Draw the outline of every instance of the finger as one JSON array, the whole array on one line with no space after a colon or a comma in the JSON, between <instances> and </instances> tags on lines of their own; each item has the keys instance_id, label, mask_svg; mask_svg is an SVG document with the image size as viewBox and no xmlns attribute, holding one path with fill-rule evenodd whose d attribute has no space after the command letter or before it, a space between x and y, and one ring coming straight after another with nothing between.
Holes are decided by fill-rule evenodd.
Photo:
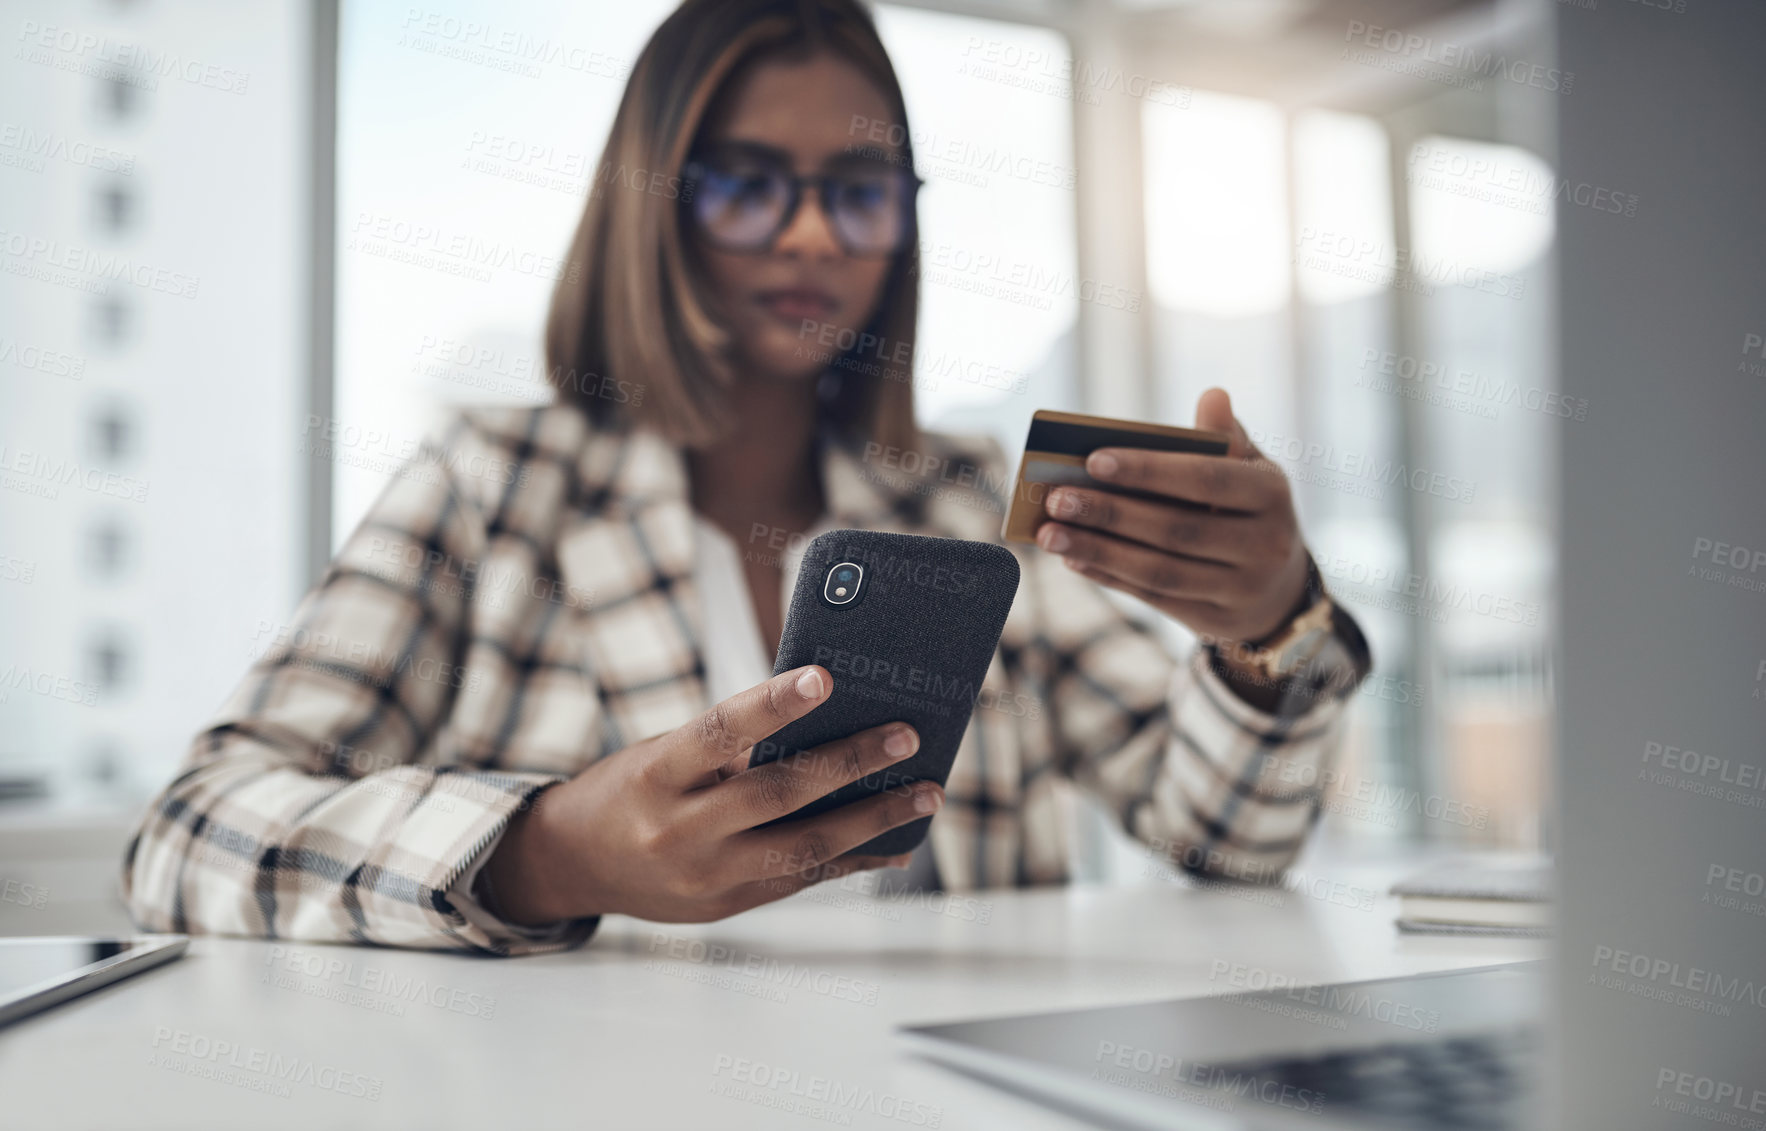
<instances>
[{"instance_id":1,"label":"finger","mask_svg":"<svg viewBox=\"0 0 1766 1131\"><path fill-rule=\"evenodd\" d=\"M935 782L923 782L866 798L816 816L741 834L732 840L731 865L737 878L765 878L807 871L828 863L888 830L934 814L943 804L944 792Z\"/></svg>"},{"instance_id":2,"label":"finger","mask_svg":"<svg viewBox=\"0 0 1766 1131\"><path fill-rule=\"evenodd\" d=\"M1060 521L1112 534L1148 546L1189 557L1231 564L1251 562L1262 556L1251 540L1257 528L1255 521L1242 515L1213 513L1120 495L1116 493L1064 486L1051 492L1045 505L1048 515Z\"/></svg>"},{"instance_id":3,"label":"finger","mask_svg":"<svg viewBox=\"0 0 1766 1131\"><path fill-rule=\"evenodd\" d=\"M1037 541L1042 548L1061 555L1071 565L1092 567L1165 598L1181 598L1216 603L1215 599L1231 582L1235 570L1217 562L1181 557L1101 533L1063 523L1047 522L1037 531Z\"/></svg>"},{"instance_id":4,"label":"finger","mask_svg":"<svg viewBox=\"0 0 1766 1131\"><path fill-rule=\"evenodd\" d=\"M1229 438L1228 458L1244 459L1260 454L1250 439L1242 424L1234 415L1229 393L1220 387L1211 387L1199 395L1195 421L1198 429L1221 433Z\"/></svg>"},{"instance_id":5,"label":"finger","mask_svg":"<svg viewBox=\"0 0 1766 1131\"><path fill-rule=\"evenodd\" d=\"M1194 632L1211 638L1223 632L1227 622L1227 609L1209 602L1161 595L1092 566L1069 562L1074 571L1090 580L1141 600L1177 618Z\"/></svg>"},{"instance_id":6,"label":"finger","mask_svg":"<svg viewBox=\"0 0 1766 1131\"><path fill-rule=\"evenodd\" d=\"M684 789L700 782L759 741L815 708L827 698L833 683L826 669L814 665L783 673L719 703L694 720L678 728L657 744L651 766L660 779Z\"/></svg>"},{"instance_id":7,"label":"finger","mask_svg":"<svg viewBox=\"0 0 1766 1131\"><path fill-rule=\"evenodd\" d=\"M1238 457L1119 448L1101 448L1088 455L1085 472L1103 484L1160 495L1246 514L1256 514L1274 505L1287 492L1286 482L1278 466L1258 455Z\"/></svg>"},{"instance_id":8,"label":"finger","mask_svg":"<svg viewBox=\"0 0 1766 1131\"><path fill-rule=\"evenodd\" d=\"M910 854L889 857L849 854L819 867L792 874L753 881L739 886L730 894L735 908L727 913L732 914L782 898L829 880L865 871L908 867Z\"/></svg>"},{"instance_id":9,"label":"finger","mask_svg":"<svg viewBox=\"0 0 1766 1131\"><path fill-rule=\"evenodd\" d=\"M786 816L850 782L866 780L878 791L907 783L887 771L919 750L919 735L907 723L891 723L745 770L699 796L695 802L703 807L702 819L719 832L737 832Z\"/></svg>"}]
</instances>

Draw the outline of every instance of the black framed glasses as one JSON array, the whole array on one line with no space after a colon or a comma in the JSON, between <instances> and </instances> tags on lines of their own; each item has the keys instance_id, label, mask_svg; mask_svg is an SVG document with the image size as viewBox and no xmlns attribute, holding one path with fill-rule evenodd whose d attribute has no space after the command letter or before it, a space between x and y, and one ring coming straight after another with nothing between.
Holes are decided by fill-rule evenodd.
<instances>
[{"instance_id":1,"label":"black framed glasses","mask_svg":"<svg viewBox=\"0 0 1766 1131\"><path fill-rule=\"evenodd\" d=\"M908 167L879 158L855 157L819 174L797 175L783 154L758 146L736 146L703 153L689 160L683 172L683 202L706 241L722 250L741 253L766 252L794 219L807 190L816 190L821 208L841 248L849 255L870 258L892 255L907 246L915 231L915 202L922 180Z\"/></svg>"}]
</instances>

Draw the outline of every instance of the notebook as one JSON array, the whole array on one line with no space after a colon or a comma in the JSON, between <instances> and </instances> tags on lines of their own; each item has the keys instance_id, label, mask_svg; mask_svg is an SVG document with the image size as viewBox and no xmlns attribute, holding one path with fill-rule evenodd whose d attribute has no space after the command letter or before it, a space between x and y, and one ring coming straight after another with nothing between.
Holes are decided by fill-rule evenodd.
<instances>
[{"instance_id":1,"label":"notebook","mask_svg":"<svg viewBox=\"0 0 1766 1131\"><path fill-rule=\"evenodd\" d=\"M1465 857L1444 861L1394 884L1390 892L1400 899L1398 929L1412 933L1543 937L1548 934L1551 920L1549 862L1539 858L1515 859Z\"/></svg>"}]
</instances>

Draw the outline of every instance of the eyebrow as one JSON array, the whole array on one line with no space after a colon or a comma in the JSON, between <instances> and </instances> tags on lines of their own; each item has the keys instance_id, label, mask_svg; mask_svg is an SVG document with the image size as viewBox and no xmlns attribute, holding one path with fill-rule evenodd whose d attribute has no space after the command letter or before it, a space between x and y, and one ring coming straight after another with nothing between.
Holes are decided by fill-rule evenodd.
<instances>
[{"instance_id":1,"label":"eyebrow","mask_svg":"<svg viewBox=\"0 0 1766 1131\"><path fill-rule=\"evenodd\" d=\"M842 166L857 164L907 168L908 164L902 152L879 145L852 146L829 155L822 162L820 168L826 171ZM789 168L795 167L793 157L787 151L767 143L737 138L710 141L705 147L707 153L738 153L771 161Z\"/></svg>"}]
</instances>

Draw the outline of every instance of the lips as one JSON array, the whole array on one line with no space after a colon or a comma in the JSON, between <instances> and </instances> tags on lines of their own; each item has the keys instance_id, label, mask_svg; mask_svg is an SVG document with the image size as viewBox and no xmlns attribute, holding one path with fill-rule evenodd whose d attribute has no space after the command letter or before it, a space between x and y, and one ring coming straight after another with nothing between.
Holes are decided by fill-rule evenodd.
<instances>
[{"instance_id":1,"label":"lips","mask_svg":"<svg viewBox=\"0 0 1766 1131\"><path fill-rule=\"evenodd\" d=\"M778 318L795 321L805 319L824 319L834 313L838 305L835 299L826 292L815 288L779 288L762 291L757 294L757 301L761 307Z\"/></svg>"}]
</instances>

